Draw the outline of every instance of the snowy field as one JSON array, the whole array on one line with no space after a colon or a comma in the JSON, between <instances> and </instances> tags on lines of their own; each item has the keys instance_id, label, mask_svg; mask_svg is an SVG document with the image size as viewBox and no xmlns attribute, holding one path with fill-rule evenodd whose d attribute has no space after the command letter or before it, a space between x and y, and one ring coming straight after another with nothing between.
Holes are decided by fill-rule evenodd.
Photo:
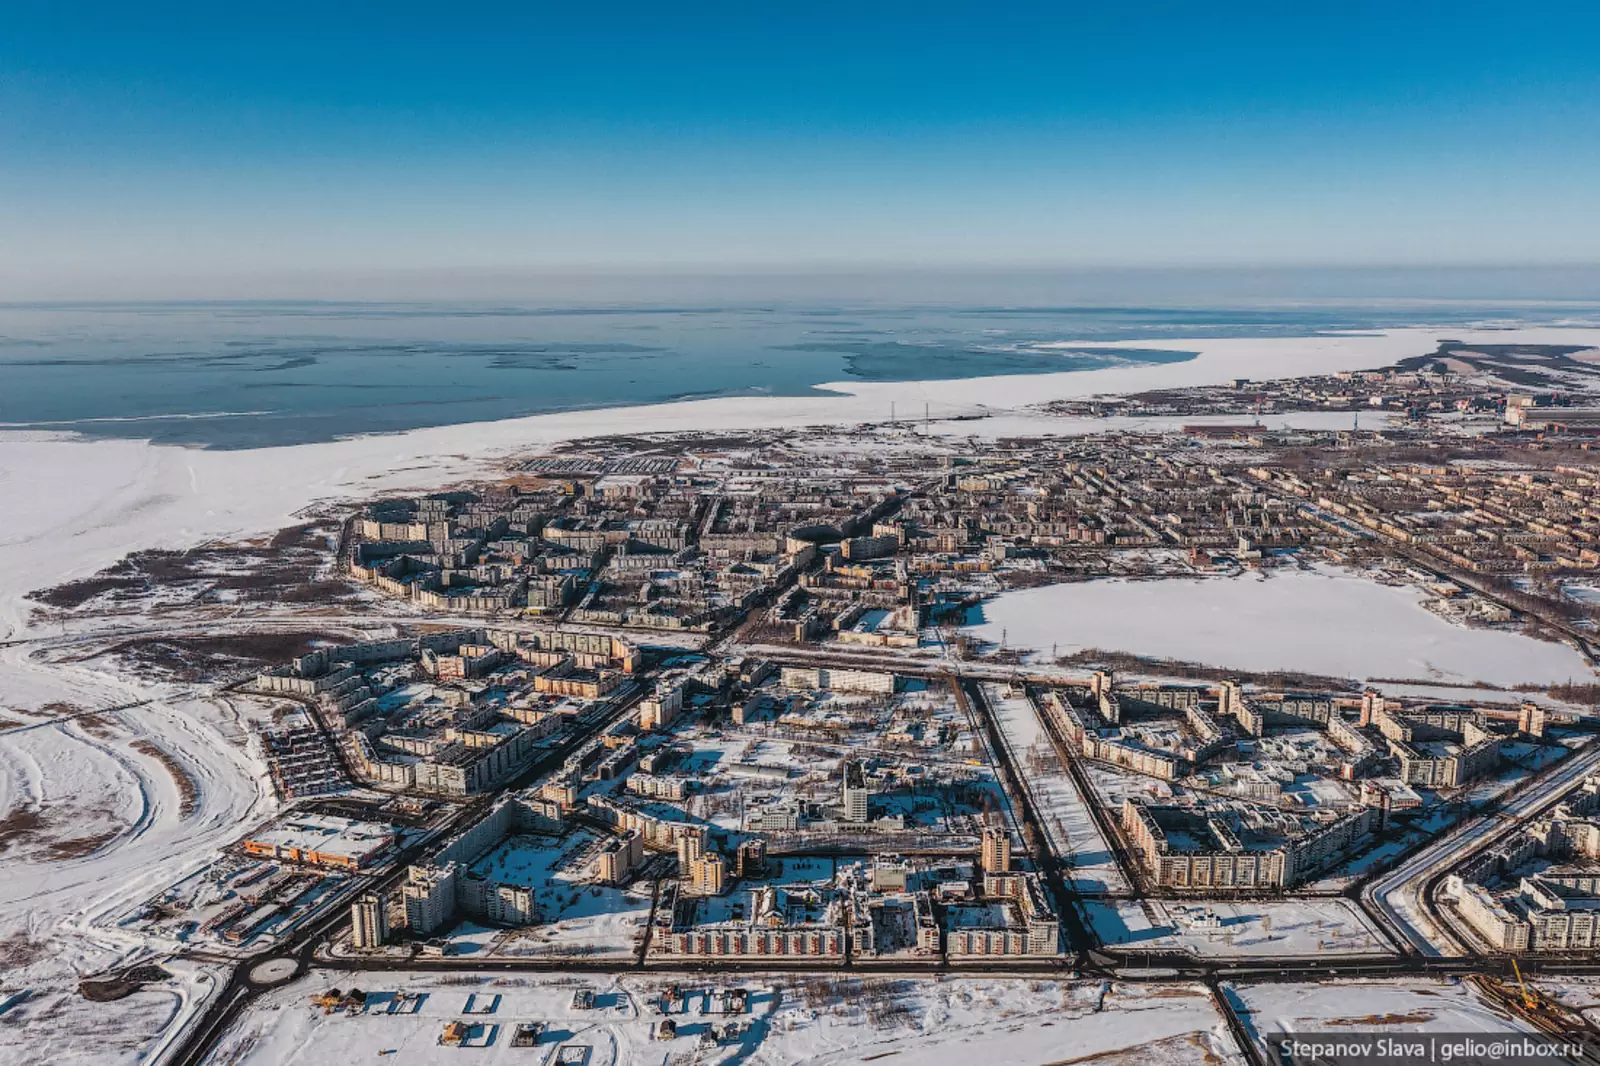
<instances>
[{"instance_id":1,"label":"snowy field","mask_svg":"<svg viewBox=\"0 0 1600 1066\"><path fill-rule=\"evenodd\" d=\"M1025 696L1008 697L1004 685L984 685L984 696L1019 765L1023 767L1024 785L1030 792L1057 856L1070 866L1069 877L1077 891L1089 893L1129 891L1131 887L1117 865L1112 852L1072 780L1055 759L1050 743L1035 709Z\"/></svg>"},{"instance_id":2,"label":"snowy field","mask_svg":"<svg viewBox=\"0 0 1600 1066\"><path fill-rule=\"evenodd\" d=\"M20 991L27 998L0 1017L0 1065L130 1062L185 1014L194 993L181 979L108 1004L89 1003L76 993L80 977L142 960L171 946L118 924L136 905L199 870L247 827L270 813L275 804L262 766L246 752L242 707L231 697L171 685L134 682L81 665L43 663L27 658L28 645L0 648L0 714L13 724L0 733L0 989L0 999ZM127 710L68 718L67 712L145 702ZM83 1038L85 1032L114 1033L106 1042ZM52 1049L48 1058L37 1057L41 1045Z\"/></svg>"},{"instance_id":3,"label":"snowy field","mask_svg":"<svg viewBox=\"0 0 1600 1066\"><path fill-rule=\"evenodd\" d=\"M1600 979L1592 977L1568 976L1564 977L1541 977L1528 983L1536 985L1543 992L1584 1017L1591 1026L1600 1026Z\"/></svg>"},{"instance_id":4,"label":"snowy field","mask_svg":"<svg viewBox=\"0 0 1600 1066\"><path fill-rule=\"evenodd\" d=\"M1142 1066L1183 1066L1202 1061L1228 1065L1243 1062L1203 987L1186 985L1144 986L995 979L941 979L741 977L736 984L751 991L749 1009L739 1016L705 1012L717 1002L700 988L673 1017L678 1035L666 1041L652 1038L666 978L564 978L511 977L452 984L437 976L363 972L361 985L372 997L377 1012L326 1015L308 1000L331 985L348 987L344 973L295 982L253 1004L207 1061L214 1066L290 1066L371 1060L381 1052L386 1063L513 1062L553 1066L562 1047L588 1048L584 1066L627 1066L673 1062L778 1064L802 1062L822 1066L893 1058L896 1065L937 1066L980 1054L988 1066L1031 1066L1046 1062L1126 1063L1133 1052ZM489 1046L465 1049L441 1048L437 1037L453 1019L498 1027ZM536 1048L512 1048L509 1037L519 1022L543 1022L547 1029ZM462 1009L472 993L501 997L493 1015L465 1016ZM399 991L425 994L415 1014L382 1013ZM703 1033L733 1021L743 1031L697 1053ZM595 992L594 1009L574 1009L573 992L582 987Z\"/></svg>"},{"instance_id":5,"label":"snowy field","mask_svg":"<svg viewBox=\"0 0 1600 1066\"><path fill-rule=\"evenodd\" d=\"M1528 1031L1487 1001L1468 983L1457 979L1434 981L1418 979L1403 981L1342 981L1337 984L1273 984L1224 986L1224 992L1231 997L1246 1026L1266 1051L1263 1038L1290 1032L1377 1031L1399 1035L1410 1032L1467 1033L1503 1033Z\"/></svg>"},{"instance_id":6,"label":"snowy field","mask_svg":"<svg viewBox=\"0 0 1600 1066\"><path fill-rule=\"evenodd\" d=\"M121 1066L150 1061L174 1041L186 1023L199 1014L226 982L226 968L177 961L163 965L171 979L149 984L125 998L109 1003L95 1003L80 996L74 987L18 991L9 977L0 988L0 1063L59 1066Z\"/></svg>"},{"instance_id":7,"label":"snowy field","mask_svg":"<svg viewBox=\"0 0 1600 1066\"><path fill-rule=\"evenodd\" d=\"M1397 698L1413 698L1442 703L1469 703L1482 707L1496 707L1514 712L1522 702L1528 700L1553 709L1581 713L1591 710L1587 705L1571 703L1556 699L1543 692L1496 692L1476 687L1422 684L1394 684L1385 682L1380 688L1386 696Z\"/></svg>"},{"instance_id":8,"label":"snowy field","mask_svg":"<svg viewBox=\"0 0 1600 1066\"><path fill-rule=\"evenodd\" d=\"M1307 899L1285 903L1213 901L1177 903L1159 900L1090 902L1085 906L1096 934L1105 945L1134 952L1182 950L1204 958L1251 958L1283 956L1392 954L1388 942L1351 901L1340 899Z\"/></svg>"},{"instance_id":9,"label":"snowy field","mask_svg":"<svg viewBox=\"0 0 1600 1066\"><path fill-rule=\"evenodd\" d=\"M969 630L981 639L998 643L1004 634L1008 647L1067 653L1091 647L1249 671L1294 670L1350 678L1400 678L1459 683L1479 681L1507 687L1522 683L1553 683L1593 676L1583 657L1570 646L1536 640L1513 632L1456 627L1424 609L1419 588L1386 586L1337 569L1321 568L1227 577L1149 581L1106 580L1055 585L1004 593L984 606L984 623Z\"/></svg>"}]
</instances>

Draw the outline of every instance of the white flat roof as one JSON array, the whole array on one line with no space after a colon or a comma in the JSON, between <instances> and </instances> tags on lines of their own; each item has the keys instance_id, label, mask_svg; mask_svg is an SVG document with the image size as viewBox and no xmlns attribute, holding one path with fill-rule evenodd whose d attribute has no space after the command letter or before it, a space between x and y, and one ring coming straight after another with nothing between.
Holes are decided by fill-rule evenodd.
<instances>
[{"instance_id":1,"label":"white flat roof","mask_svg":"<svg viewBox=\"0 0 1600 1066\"><path fill-rule=\"evenodd\" d=\"M272 825L248 838L260 844L344 856L357 860L389 845L394 836L394 831L383 825L330 815L307 813L293 813L285 816Z\"/></svg>"}]
</instances>

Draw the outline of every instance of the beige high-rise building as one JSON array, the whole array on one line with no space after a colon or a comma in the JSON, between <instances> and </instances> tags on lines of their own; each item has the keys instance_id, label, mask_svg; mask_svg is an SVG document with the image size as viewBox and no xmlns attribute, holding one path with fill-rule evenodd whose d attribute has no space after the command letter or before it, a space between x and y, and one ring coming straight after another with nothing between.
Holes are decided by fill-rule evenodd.
<instances>
[{"instance_id":1,"label":"beige high-rise building","mask_svg":"<svg viewBox=\"0 0 1600 1066\"><path fill-rule=\"evenodd\" d=\"M1218 714L1224 716L1238 716L1243 700L1241 688L1238 682L1234 680L1224 680L1218 683L1218 695L1219 701Z\"/></svg>"},{"instance_id":2,"label":"beige high-rise building","mask_svg":"<svg viewBox=\"0 0 1600 1066\"><path fill-rule=\"evenodd\" d=\"M677 849L680 870L685 877L690 876L693 864L705 854L705 837L700 833L686 832L679 836L677 843Z\"/></svg>"},{"instance_id":3,"label":"beige high-rise building","mask_svg":"<svg viewBox=\"0 0 1600 1066\"><path fill-rule=\"evenodd\" d=\"M1385 708L1385 701L1380 691L1376 689L1369 688L1363 691L1358 726L1365 728L1372 724L1375 717L1383 712Z\"/></svg>"},{"instance_id":4,"label":"beige high-rise building","mask_svg":"<svg viewBox=\"0 0 1600 1066\"><path fill-rule=\"evenodd\" d=\"M601 847L594 864L594 879L602 884L619 885L625 883L633 869L642 861L644 853L642 835L636 831L629 831L621 836L608 839Z\"/></svg>"},{"instance_id":5,"label":"beige high-rise building","mask_svg":"<svg viewBox=\"0 0 1600 1066\"><path fill-rule=\"evenodd\" d=\"M692 862L690 869L690 886L693 893L699 895L720 895L726 890L727 870L725 861L719 853L711 852L703 855Z\"/></svg>"},{"instance_id":6,"label":"beige high-rise building","mask_svg":"<svg viewBox=\"0 0 1600 1066\"><path fill-rule=\"evenodd\" d=\"M981 863L984 873L1003 873L1010 869L1011 861L1011 843L1009 834L1003 827L989 826L984 829L982 839Z\"/></svg>"},{"instance_id":7,"label":"beige high-rise building","mask_svg":"<svg viewBox=\"0 0 1600 1066\"><path fill-rule=\"evenodd\" d=\"M389 937L388 908L388 896L378 891L362 894L351 906L352 933L351 938L352 947L362 950L371 950L382 946Z\"/></svg>"},{"instance_id":8,"label":"beige high-rise building","mask_svg":"<svg viewBox=\"0 0 1600 1066\"><path fill-rule=\"evenodd\" d=\"M1535 737L1543 737L1547 723L1547 713L1543 707L1532 701L1524 701L1519 708L1519 717L1518 728L1520 732Z\"/></svg>"}]
</instances>

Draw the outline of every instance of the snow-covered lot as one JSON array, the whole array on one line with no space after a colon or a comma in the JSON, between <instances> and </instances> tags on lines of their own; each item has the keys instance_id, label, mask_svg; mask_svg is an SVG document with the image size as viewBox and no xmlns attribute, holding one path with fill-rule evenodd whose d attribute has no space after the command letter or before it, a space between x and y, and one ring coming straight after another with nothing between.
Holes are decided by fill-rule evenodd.
<instances>
[{"instance_id":1,"label":"snow-covered lot","mask_svg":"<svg viewBox=\"0 0 1600 1066\"><path fill-rule=\"evenodd\" d=\"M699 1063L855 1063L893 1056L895 1062L936 1065L978 1055L993 1066L1050 1062L1122 1062L1131 1050L1148 1065L1242 1062L1205 989L1189 985L1147 986L996 979L943 979L741 977L735 984L750 990L749 1010L739 1015L719 1015L701 987L687 998L687 1008L672 1015L678 1035L666 1041L652 1037L665 978L504 978L453 984L437 976L364 972L361 987L375 998L376 1013L325 1015L308 997L340 983L333 975L318 975L278 990L253 1006L224 1039L208 1062L233 1066L304 1066L311 1063L366 1061L387 1050L389 1063L496 1062L555 1063L560 1047L588 1047L586 1066L616 1066L689 1060L708 1028L735 1022L742 1032L698 1053ZM453 1019L499 1025L493 1044L472 1050L440 1047L437 1037ZM532 1021L546 1025L537 1048L512 1048L509 1040L518 1023ZM426 994L416 1013L391 1015L382 1012L396 991ZM501 996L493 1016L462 1014L471 993ZM582 987L595 991L594 1008L575 1010L572 993Z\"/></svg>"},{"instance_id":2,"label":"snow-covered lot","mask_svg":"<svg viewBox=\"0 0 1600 1066\"><path fill-rule=\"evenodd\" d=\"M1341 899L1307 899L1291 902L1248 902L1214 901L1183 903L1157 900L1090 902L1085 906L1098 938L1106 945L1133 952L1182 950L1205 958L1237 958L1339 954L1370 955L1392 953L1387 941L1350 901Z\"/></svg>"},{"instance_id":3,"label":"snow-covered lot","mask_svg":"<svg viewBox=\"0 0 1600 1066\"><path fill-rule=\"evenodd\" d=\"M1430 981L1419 979L1404 981L1350 981L1337 983L1236 985L1225 988L1246 1026L1265 1051L1265 1039L1278 1034L1317 1032L1383 1032L1398 1035L1410 1032L1463 1033L1495 1033L1524 1032L1526 1028L1486 1001L1470 983L1457 979Z\"/></svg>"},{"instance_id":4,"label":"snow-covered lot","mask_svg":"<svg viewBox=\"0 0 1600 1066\"><path fill-rule=\"evenodd\" d=\"M651 909L651 884L641 882L627 889L587 884L584 854L597 839L593 832L579 829L562 838L511 836L474 862L471 870L489 879L531 886L542 923L512 933L466 923L449 936L452 953L482 952L503 955L545 955L561 952L590 956L633 957Z\"/></svg>"},{"instance_id":5,"label":"snow-covered lot","mask_svg":"<svg viewBox=\"0 0 1600 1066\"><path fill-rule=\"evenodd\" d=\"M73 664L43 663L27 657L27 644L0 648L0 710L11 724L0 735L0 947L0 999L20 991L27 998L6 1011L0 1031L0 1066L48 1061L61 1064L131 1061L183 1016L190 996L178 981L108 1003L88 1003L76 993L79 978L139 960L163 948L118 925L130 908L197 870L244 828L270 811L274 802L263 771L246 751L234 701L170 685L145 684ZM121 711L68 718L74 710L137 704ZM82 1033L115 1031L116 1040L102 1044Z\"/></svg>"},{"instance_id":6,"label":"snow-covered lot","mask_svg":"<svg viewBox=\"0 0 1600 1066\"><path fill-rule=\"evenodd\" d=\"M1575 649L1506 631L1474 629L1453 625L1422 608L1423 592L1413 587L1389 587L1345 571L1323 567L1234 577L1148 581L1106 580L1048 586L1005 593L984 606L984 623L971 629L980 639L1048 653L1053 646L1063 654L1089 647L1250 671L1296 670L1339 677L1424 679L1455 683L1480 681L1508 687L1523 683L1552 683L1592 676L1587 663Z\"/></svg>"},{"instance_id":7,"label":"snow-covered lot","mask_svg":"<svg viewBox=\"0 0 1600 1066\"><path fill-rule=\"evenodd\" d=\"M164 965L171 979L152 983L125 998L104 1004L83 999L74 987L15 988L8 974L0 999L0 1062L20 1066L121 1066L150 1061L177 1038L184 1026L208 1005L227 980L226 967L173 961Z\"/></svg>"},{"instance_id":8,"label":"snow-covered lot","mask_svg":"<svg viewBox=\"0 0 1600 1066\"><path fill-rule=\"evenodd\" d=\"M1592 1025L1600 1024L1600 981L1592 977L1569 976L1565 977L1542 977L1529 983L1536 984L1541 991L1553 997L1560 1003L1581 1015Z\"/></svg>"}]
</instances>

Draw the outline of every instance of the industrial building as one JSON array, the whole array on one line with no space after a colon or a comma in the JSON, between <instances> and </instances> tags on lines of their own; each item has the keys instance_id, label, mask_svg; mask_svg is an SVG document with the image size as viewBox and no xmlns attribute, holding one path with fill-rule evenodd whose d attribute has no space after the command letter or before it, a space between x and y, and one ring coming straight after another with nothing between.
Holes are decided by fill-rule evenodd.
<instances>
[{"instance_id":1,"label":"industrial building","mask_svg":"<svg viewBox=\"0 0 1600 1066\"><path fill-rule=\"evenodd\" d=\"M247 854L307 865L352 870L364 868L376 863L388 853L398 839L398 833L390 827L338 816L306 812L293 812L245 838L240 845Z\"/></svg>"}]
</instances>

